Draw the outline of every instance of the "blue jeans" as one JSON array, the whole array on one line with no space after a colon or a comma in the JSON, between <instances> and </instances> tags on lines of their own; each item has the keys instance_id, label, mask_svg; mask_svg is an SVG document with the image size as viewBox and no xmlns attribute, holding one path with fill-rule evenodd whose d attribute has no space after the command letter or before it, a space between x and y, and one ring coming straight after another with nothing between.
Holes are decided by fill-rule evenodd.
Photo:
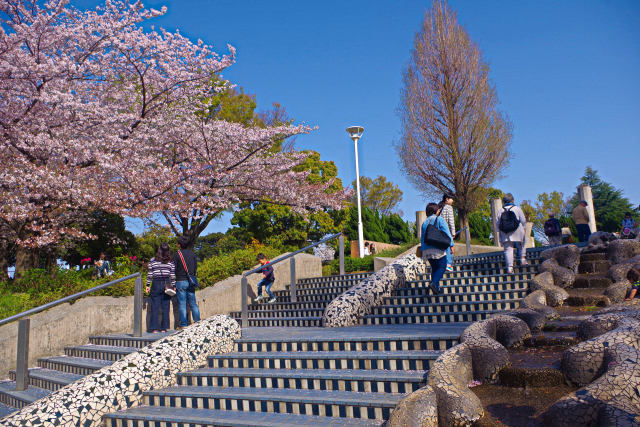
<instances>
[{"instance_id":1,"label":"blue jeans","mask_svg":"<svg viewBox=\"0 0 640 427\"><path fill-rule=\"evenodd\" d=\"M271 299L275 298L275 295L271 292L271 288L274 282L272 281L267 281L267 279L263 279L258 283L257 288L258 297L262 295L262 286L265 286L266 293L268 294Z\"/></svg>"},{"instance_id":2,"label":"blue jeans","mask_svg":"<svg viewBox=\"0 0 640 427\"><path fill-rule=\"evenodd\" d=\"M453 256L451 252L451 247L448 247L446 251L446 258L448 266L453 264Z\"/></svg>"},{"instance_id":3,"label":"blue jeans","mask_svg":"<svg viewBox=\"0 0 640 427\"><path fill-rule=\"evenodd\" d=\"M150 331L159 330L168 330L170 327L170 303L171 297L164 293L165 285L170 280L167 278L165 279L153 279L150 291L150 308L151 312L149 328ZM162 313L162 318L161 325L159 325L158 312L160 309Z\"/></svg>"},{"instance_id":4,"label":"blue jeans","mask_svg":"<svg viewBox=\"0 0 640 427\"><path fill-rule=\"evenodd\" d=\"M179 326L184 327L188 325L187 314L187 302L191 310L193 321L197 323L200 319L200 314L195 295L195 290L190 288L189 282L185 280L176 282L176 291L178 303L178 308L180 321Z\"/></svg>"},{"instance_id":5,"label":"blue jeans","mask_svg":"<svg viewBox=\"0 0 640 427\"><path fill-rule=\"evenodd\" d=\"M438 259L430 259L428 260L431 267L431 282L437 291L439 291L439 282L442 278L446 270L447 261L447 257L445 256Z\"/></svg>"}]
</instances>

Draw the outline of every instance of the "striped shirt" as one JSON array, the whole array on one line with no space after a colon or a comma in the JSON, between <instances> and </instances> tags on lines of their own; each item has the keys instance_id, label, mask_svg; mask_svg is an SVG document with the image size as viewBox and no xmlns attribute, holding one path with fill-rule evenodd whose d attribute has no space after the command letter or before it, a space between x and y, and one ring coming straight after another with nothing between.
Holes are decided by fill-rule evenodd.
<instances>
[{"instance_id":1,"label":"striped shirt","mask_svg":"<svg viewBox=\"0 0 640 427\"><path fill-rule=\"evenodd\" d=\"M165 263L158 261L154 258L152 258L149 263L148 270L147 282L147 286L150 286L153 279L170 279L173 286L175 286L176 279L175 278L175 266L173 262Z\"/></svg>"}]
</instances>

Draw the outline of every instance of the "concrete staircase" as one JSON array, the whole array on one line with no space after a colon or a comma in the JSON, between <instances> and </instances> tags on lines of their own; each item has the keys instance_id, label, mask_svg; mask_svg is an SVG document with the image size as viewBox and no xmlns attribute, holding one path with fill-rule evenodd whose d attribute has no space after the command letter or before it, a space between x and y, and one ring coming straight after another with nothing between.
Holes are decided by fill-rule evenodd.
<instances>
[{"instance_id":1,"label":"concrete staircase","mask_svg":"<svg viewBox=\"0 0 640 427\"><path fill-rule=\"evenodd\" d=\"M274 304L252 304L249 313L252 327L246 328L233 353L211 356L207 367L178 375L178 386L146 393L144 406L108 415L106 425L111 427L205 425L262 426L383 425L393 408L404 395L423 386L430 366L442 351L456 344L460 334L469 323L496 313L518 307L518 300L526 294L528 280L534 276L539 251L531 251L529 258L530 266L516 267L514 274L507 274L500 253L458 260L454 271L446 274L441 295L433 296L426 285L428 274L396 292L371 314L362 318L360 326L341 328L318 328L324 308L332 299L359 281L365 275L353 275L306 279L297 284L299 301L291 303L285 291L277 293L278 302ZM231 313L238 320L241 313Z\"/></svg>"},{"instance_id":2,"label":"concrete staircase","mask_svg":"<svg viewBox=\"0 0 640 427\"><path fill-rule=\"evenodd\" d=\"M250 309L250 327L242 329L242 338L236 342L234 352L209 357L207 365L193 371L180 373L175 387L146 392L142 406L106 416L107 426L282 426L313 426L326 425L381 426L402 396L423 386L430 366L441 352L457 343L460 334L469 323L518 306L527 289L527 282L534 274L539 250L528 251L530 266L516 267L514 274L507 274L501 253L458 258L453 272L447 273L442 283L443 294L433 296L427 285L428 273L395 292L370 314L360 319L361 325L347 328L319 328L324 308L334 298L368 275L364 273L301 280L297 285L298 301L292 304L287 291L277 292L278 302L274 304L251 304ZM93 337L89 345L68 348L64 356L39 360L40 369L31 371L33 386L28 391L34 395L53 389L89 373L146 344L125 340L125 336ZM3 400L0 393L0 403L9 404L18 402ZM239 320L240 312L230 314Z\"/></svg>"},{"instance_id":3,"label":"concrete staircase","mask_svg":"<svg viewBox=\"0 0 640 427\"><path fill-rule=\"evenodd\" d=\"M79 379L115 362L126 355L170 334L168 333L145 334L138 339L125 334L120 335L98 336L90 336L90 344L66 347L64 355L41 358L37 360L37 368L29 368L29 387L23 391L15 391L15 371L9 371L10 381L0 381L0 417L4 416L33 402Z\"/></svg>"}]
</instances>

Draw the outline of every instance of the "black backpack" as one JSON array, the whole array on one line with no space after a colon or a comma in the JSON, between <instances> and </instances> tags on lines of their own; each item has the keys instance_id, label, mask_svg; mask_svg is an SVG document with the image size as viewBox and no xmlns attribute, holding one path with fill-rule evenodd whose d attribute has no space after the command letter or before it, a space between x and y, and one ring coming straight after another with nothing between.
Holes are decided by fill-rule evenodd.
<instances>
[{"instance_id":1,"label":"black backpack","mask_svg":"<svg viewBox=\"0 0 640 427\"><path fill-rule=\"evenodd\" d=\"M545 234L549 236L553 236L559 234L561 230L558 230L558 228L556 224L556 220L552 219L548 219L545 223L544 226L544 230Z\"/></svg>"},{"instance_id":2,"label":"black backpack","mask_svg":"<svg viewBox=\"0 0 640 427\"><path fill-rule=\"evenodd\" d=\"M516 214L511 210L513 207L509 208L505 208L500 217L499 224L499 230L505 233L510 233L518 229L520 223Z\"/></svg>"}]
</instances>

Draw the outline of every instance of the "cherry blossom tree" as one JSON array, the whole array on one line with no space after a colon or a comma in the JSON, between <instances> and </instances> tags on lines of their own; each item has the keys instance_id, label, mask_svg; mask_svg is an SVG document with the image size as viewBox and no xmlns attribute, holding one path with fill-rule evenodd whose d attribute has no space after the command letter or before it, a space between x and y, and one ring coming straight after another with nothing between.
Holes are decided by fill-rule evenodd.
<instances>
[{"instance_id":1,"label":"cherry blossom tree","mask_svg":"<svg viewBox=\"0 0 640 427\"><path fill-rule=\"evenodd\" d=\"M109 1L94 10L80 11L63 0L0 0L0 227L3 231L2 239L24 248L47 248L63 238L86 238L80 227L94 209L138 217L150 217L159 212L175 212L177 216L167 218L175 229L175 218L200 217L226 209L243 200L267 200L287 204L299 211L338 206L347 196L344 192L329 195L324 191L329 184L313 185L307 182L305 173L293 173L292 168L303 161L306 155L292 151L269 152L275 141L312 130L305 125L258 128L209 118L200 112L207 110L212 91L211 80L234 62L235 49L229 45L227 55L220 55L202 41L193 42L176 32L142 28L142 23L165 12L145 9L141 2Z\"/></svg>"}]
</instances>

